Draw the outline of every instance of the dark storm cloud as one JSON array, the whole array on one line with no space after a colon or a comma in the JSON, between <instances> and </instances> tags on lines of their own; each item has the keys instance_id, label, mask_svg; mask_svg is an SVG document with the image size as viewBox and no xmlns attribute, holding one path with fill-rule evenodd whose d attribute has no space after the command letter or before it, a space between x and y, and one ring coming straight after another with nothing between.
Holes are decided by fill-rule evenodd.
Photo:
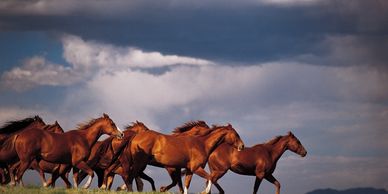
<instances>
[{"instance_id":1,"label":"dark storm cloud","mask_svg":"<svg viewBox=\"0 0 388 194\"><path fill-rule=\"evenodd\" d=\"M203 2L192 3L187 1L179 2L165 0L157 4L146 1L136 1L129 3L122 1L113 1L109 4L98 1L88 1L79 4L65 3L59 8L45 1L45 6L34 6L27 7L25 1L23 10L19 5L0 15L3 30L23 30L46 31L74 34L86 39L98 40L119 45L132 45L147 50L157 50L167 54L171 53L222 61L237 61L242 64L247 63L280 60L294 59L326 65L323 61L330 62L330 65L351 65L349 60L335 58L331 50L336 43L341 46L343 37L351 36L353 44L371 55L362 55L362 62L369 63L384 63L386 58L383 52L374 52L377 48L387 49L386 41L388 28L386 24L387 18L387 3L379 1L312 1L308 4L294 4L285 0L284 5L270 1L244 1L239 4L228 2L224 3L217 1L207 4ZM55 10L48 11L48 7Z\"/></svg>"}]
</instances>

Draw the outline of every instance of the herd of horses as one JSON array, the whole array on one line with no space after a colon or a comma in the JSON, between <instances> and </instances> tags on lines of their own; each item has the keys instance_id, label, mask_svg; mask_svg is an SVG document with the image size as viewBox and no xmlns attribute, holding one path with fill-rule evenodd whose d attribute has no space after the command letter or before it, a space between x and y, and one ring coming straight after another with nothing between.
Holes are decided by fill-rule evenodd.
<instances>
[{"instance_id":1,"label":"herd of horses","mask_svg":"<svg viewBox=\"0 0 388 194\"><path fill-rule=\"evenodd\" d=\"M143 191L143 183L141 179L147 180L151 184L152 190L156 190L153 179L144 173L146 166L150 165L166 169L172 181L169 185L161 187L160 191L166 191L177 185L181 193L187 194L193 174L200 176L206 180L206 186L203 193L209 193L213 183L221 194L225 192L217 181L229 170L242 175L256 176L253 193L256 193L263 178L274 184L276 189L276 194L280 194L280 184L272 175L279 159L287 149L303 157L308 153L298 139L290 132L286 135L276 137L262 144L246 147L238 134L231 124L209 126L203 121L192 121L174 129L172 134L164 134L150 129L141 122L137 121L127 126L125 130L121 131L106 113L101 117L79 125L77 129L65 132L57 122L49 126L38 116L7 122L0 129L0 184L22 185L22 177L27 169L38 170L44 187L55 186L56 179L61 178L65 183L67 188L73 186L68 179L69 172L73 169L73 185L76 189L83 179L88 178L83 188L89 188L95 173L98 177L98 186L103 189L110 189L115 175L120 175L124 181L124 185L118 188L132 191L132 182L135 180L138 191ZM103 133L111 136L103 141L97 141ZM44 173L52 174L51 178L47 181ZM204 170L207 163L211 172L209 173ZM185 175L184 186L180 178Z\"/></svg>"}]
</instances>

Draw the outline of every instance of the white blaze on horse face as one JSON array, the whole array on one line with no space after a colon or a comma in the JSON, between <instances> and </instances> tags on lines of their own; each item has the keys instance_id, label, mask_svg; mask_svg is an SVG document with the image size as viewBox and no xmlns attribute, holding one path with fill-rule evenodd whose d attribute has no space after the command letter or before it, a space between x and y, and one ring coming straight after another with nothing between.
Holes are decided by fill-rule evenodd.
<instances>
[{"instance_id":1,"label":"white blaze on horse face","mask_svg":"<svg viewBox=\"0 0 388 194\"><path fill-rule=\"evenodd\" d=\"M211 189L212 183L209 179L205 192L205 193L209 193Z\"/></svg>"},{"instance_id":2,"label":"white blaze on horse face","mask_svg":"<svg viewBox=\"0 0 388 194\"><path fill-rule=\"evenodd\" d=\"M186 186L184 188L184 192L182 193L187 194L188 194L188 190Z\"/></svg>"}]
</instances>

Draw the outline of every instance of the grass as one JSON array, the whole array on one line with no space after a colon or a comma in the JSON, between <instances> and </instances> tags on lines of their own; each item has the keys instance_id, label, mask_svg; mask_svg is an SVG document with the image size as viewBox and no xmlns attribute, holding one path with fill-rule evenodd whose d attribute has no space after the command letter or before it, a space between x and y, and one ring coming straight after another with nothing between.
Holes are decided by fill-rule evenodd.
<instances>
[{"instance_id":1,"label":"grass","mask_svg":"<svg viewBox=\"0 0 388 194\"><path fill-rule=\"evenodd\" d=\"M4 186L0 186L0 193L25 194L71 194L75 193L80 194L90 194L94 193L101 194L128 194L128 192L122 191L105 191L97 189L75 189L55 188L46 188L34 186L19 187L19 186L14 187ZM170 193L154 192L134 192L131 194L168 194Z\"/></svg>"}]
</instances>

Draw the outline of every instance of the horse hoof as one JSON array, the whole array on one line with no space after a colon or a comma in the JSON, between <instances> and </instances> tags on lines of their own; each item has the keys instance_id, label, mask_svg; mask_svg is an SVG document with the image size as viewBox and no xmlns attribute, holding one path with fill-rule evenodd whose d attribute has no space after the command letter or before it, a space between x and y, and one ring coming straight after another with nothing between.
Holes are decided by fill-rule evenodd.
<instances>
[{"instance_id":1,"label":"horse hoof","mask_svg":"<svg viewBox=\"0 0 388 194\"><path fill-rule=\"evenodd\" d=\"M167 191L166 187L163 186L160 188L160 192L166 192Z\"/></svg>"}]
</instances>

